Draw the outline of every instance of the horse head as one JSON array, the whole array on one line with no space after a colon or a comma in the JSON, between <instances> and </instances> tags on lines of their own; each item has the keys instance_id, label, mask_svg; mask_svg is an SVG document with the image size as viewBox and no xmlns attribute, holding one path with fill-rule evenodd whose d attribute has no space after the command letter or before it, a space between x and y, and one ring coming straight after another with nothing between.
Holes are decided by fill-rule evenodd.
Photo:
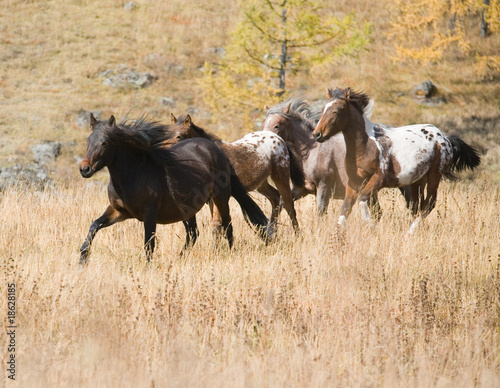
<instances>
[{"instance_id":1,"label":"horse head","mask_svg":"<svg viewBox=\"0 0 500 388\"><path fill-rule=\"evenodd\" d=\"M292 124L291 119L288 115L290 111L290 105L292 104L287 104L282 110L281 112L275 113L268 113L264 122L262 126L262 130L266 131L270 131L275 133L285 140L286 142L290 142L290 133Z\"/></svg>"},{"instance_id":2,"label":"horse head","mask_svg":"<svg viewBox=\"0 0 500 388\"><path fill-rule=\"evenodd\" d=\"M80 164L80 173L85 178L90 178L93 174L111 163L114 155L114 147L112 147L108 135L116 125L116 121L113 115L107 120L98 121L91 113L90 120L90 125L92 132L87 139L87 148L85 157Z\"/></svg>"},{"instance_id":3,"label":"horse head","mask_svg":"<svg viewBox=\"0 0 500 388\"><path fill-rule=\"evenodd\" d=\"M345 116L346 109L350 100L351 89L349 88L342 90L338 88L334 90L327 88L327 98L328 100L324 108L320 119L313 132L313 137L319 142L323 142L344 129L347 123L346 114Z\"/></svg>"}]
</instances>

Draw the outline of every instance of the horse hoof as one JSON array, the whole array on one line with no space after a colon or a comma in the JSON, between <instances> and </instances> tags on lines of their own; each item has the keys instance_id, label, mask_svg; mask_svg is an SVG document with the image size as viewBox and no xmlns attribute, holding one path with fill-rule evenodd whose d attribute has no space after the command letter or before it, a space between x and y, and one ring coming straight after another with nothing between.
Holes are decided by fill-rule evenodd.
<instances>
[{"instance_id":1,"label":"horse hoof","mask_svg":"<svg viewBox=\"0 0 500 388\"><path fill-rule=\"evenodd\" d=\"M81 256L79 262L80 265L87 265L88 263L88 258L85 256Z\"/></svg>"}]
</instances>

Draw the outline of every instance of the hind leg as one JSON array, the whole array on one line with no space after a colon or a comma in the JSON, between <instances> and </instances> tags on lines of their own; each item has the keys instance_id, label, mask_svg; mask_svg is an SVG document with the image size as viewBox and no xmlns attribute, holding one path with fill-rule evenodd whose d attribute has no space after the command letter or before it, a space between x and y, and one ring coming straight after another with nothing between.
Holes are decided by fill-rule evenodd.
<instances>
[{"instance_id":1,"label":"hind leg","mask_svg":"<svg viewBox=\"0 0 500 388\"><path fill-rule=\"evenodd\" d=\"M195 244L196 241L199 234L199 231L197 227L196 216L194 216L188 220L183 221L186 231L186 240L184 245L181 251L182 256L182 252L191 247Z\"/></svg>"},{"instance_id":2,"label":"hind leg","mask_svg":"<svg viewBox=\"0 0 500 388\"><path fill-rule=\"evenodd\" d=\"M80 249L80 254L81 254L79 262L81 264L86 264L90 253L90 248L93 240L97 232L101 229L122 221L131 217L126 213L120 211L109 205L105 212L97 219L92 223L90 227L86 238Z\"/></svg>"},{"instance_id":3,"label":"hind leg","mask_svg":"<svg viewBox=\"0 0 500 388\"><path fill-rule=\"evenodd\" d=\"M289 174L287 169L286 173L280 174L273 174L271 178L275 184L281 197L283 201L283 204L291 220L294 230L296 234L300 231L299 225L296 216L296 212L294 206L294 202L291 189L289 183Z\"/></svg>"},{"instance_id":4,"label":"hind leg","mask_svg":"<svg viewBox=\"0 0 500 388\"><path fill-rule=\"evenodd\" d=\"M215 206L214 210L214 214L218 213L218 217L220 221L219 228L217 231L219 236L221 231L224 233L228 241L229 247L232 248L234 240L233 233L233 229L231 221L230 213L229 208L228 198L212 198Z\"/></svg>"},{"instance_id":5,"label":"hind leg","mask_svg":"<svg viewBox=\"0 0 500 388\"><path fill-rule=\"evenodd\" d=\"M266 181L262 185L257 188L257 191L266 197L270 201L272 209L271 214L269 221L268 228L268 233L271 238L274 235L276 231L277 218L279 214L280 210L280 192L273 187Z\"/></svg>"},{"instance_id":6,"label":"hind leg","mask_svg":"<svg viewBox=\"0 0 500 388\"><path fill-rule=\"evenodd\" d=\"M374 217L376 221L380 221L380 220L382 216L382 208L381 210L380 204L378 200L378 194L379 193L375 192L371 194L369 201L369 206L370 212Z\"/></svg>"},{"instance_id":7,"label":"hind leg","mask_svg":"<svg viewBox=\"0 0 500 388\"><path fill-rule=\"evenodd\" d=\"M410 225L409 234L413 234L417 228L421 221L421 217L418 215L419 209L423 204L423 199L426 182L425 178L421 179L421 180L414 183L410 185L411 199L410 203L412 214L414 218Z\"/></svg>"},{"instance_id":8,"label":"hind leg","mask_svg":"<svg viewBox=\"0 0 500 388\"><path fill-rule=\"evenodd\" d=\"M318 185L317 192L317 208L318 214L319 216L323 216L327 211L330 199L332 195L333 189L332 191L332 186L327 183L323 182L322 182Z\"/></svg>"}]
</instances>

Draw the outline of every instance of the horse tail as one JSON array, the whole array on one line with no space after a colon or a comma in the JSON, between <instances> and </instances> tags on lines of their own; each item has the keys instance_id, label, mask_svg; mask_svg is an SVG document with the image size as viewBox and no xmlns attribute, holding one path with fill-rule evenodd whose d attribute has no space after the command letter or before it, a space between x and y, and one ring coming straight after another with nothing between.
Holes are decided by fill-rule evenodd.
<instances>
[{"instance_id":1,"label":"horse tail","mask_svg":"<svg viewBox=\"0 0 500 388\"><path fill-rule=\"evenodd\" d=\"M250 196L232 168L231 169L231 195L234 197L241 207L245 220L255 226L257 229L259 237L266 241L269 239L268 230L268 220L260 208Z\"/></svg>"},{"instance_id":2,"label":"horse tail","mask_svg":"<svg viewBox=\"0 0 500 388\"><path fill-rule=\"evenodd\" d=\"M286 145L290 159L290 177L292 182L295 187L305 187L305 176L302 163L301 162L301 158L293 146Z\"/></svg>"},{"instance_id":3,"label":"horse tail","mask_svg":"<svg viewBox=\"0 0 500 388\"><path fill-rule=\"evenodd\" d=\"M464 170L468 168L472 170L479 165L481 161L478 150L471 146L466 143L456 135L451 135L447 137L452 144L453 148L453 154L451 163L444 175L448 178L453 180L458 178L454 174L455 171L459 172Z\"/></svg>"}]
</instances>

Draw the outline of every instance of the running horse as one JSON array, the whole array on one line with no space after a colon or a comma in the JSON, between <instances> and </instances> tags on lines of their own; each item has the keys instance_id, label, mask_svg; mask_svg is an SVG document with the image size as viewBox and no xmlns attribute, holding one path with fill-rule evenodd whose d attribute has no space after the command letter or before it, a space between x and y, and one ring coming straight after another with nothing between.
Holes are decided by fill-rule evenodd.
<instances>
[{"instance_id":1,"label":"running horse","mask_svg":"<svg viewBox=\"0 0 500 388\"><path fill-rule=\"evenodd\" d=\"M156 224L169 224L183 220L186 230L186 248L195 241L198 233L195 214L211 199L221 215L222 227L230 247L233 243L233 233L228 203L230 196L234 197L242 207L244 215L261 231L264 239L267 223L267 219L255 202L250 197L235 174L228 159L215 144L205 139L192 139L167 149L163 148L163 142L168 136L167 126L141 118L130 124L125 123L117 124L113 115L109 120L97 121L92 114L90 120L92 132L88 138L86 155L80 165L80 173L85 178L89 178L102 168L107 166L110 176L108 188L109 205L103 214L91 224L88 234L80 250L80 264L87 263L91 244L97 232L101 229L130 218L135 218L144 223L146 258L150 261L155 245Z\"/></svg>"},{"instance_id":2,"label":"running horse","mask_svg":"<svg viewBox=\"0 0 500 388\"><path fill-rule=\"evenodd\" d=\"M260 131L251 133L232 143L225 142L213 134L194 124L189 115L177 117L171 114L172 125L170 126L171 138L165 141L165 145L172 145L185 139L201 137L212 141L220 148L230 161L237 175L248 192L255 190L262 194L271 202L272 210L269 222L269 235L274 235L280 208L280 195L284 206L291 220L295 232L299 233L299 228L290 187L290 178L294 185L300 187L304 186L304 175L299 161L300 157L289 150L282 138L273 133ZM268 182L268 177L274 182L276 189ZM218 220L218 213L213 213L214 220Z\"/></svg>"},{"instance_id":3,"label":"running horse","mask_svg":"<svg viewBox=\"0 0 500 388\"><path fill-rule=\"evenodd\" d=\"M312 133L321 116L322 110L312 110L308 103L297 97L293 97L270 108L266 108L266 113L263 127L263 131L271 131L283 138L291 150L296 150L300 155L305 177L305 185L301 187L294 186L291 192L295 201L309 194L317 195L317 211L320 216L326 212L331 198L336 199L344 199L348 178L345 165L345 157L346 151L344 139L341 133L334 136L326 142L318 143L312 138ZM370 203L370 208L378 220L382 215L377 196L373 194ZM406 187L401 189L408 206L410 198Z\"/></svg>"},{"instance_id":4,"label":"running horse","mask_svg":"<svg viewBox=\"0 0 500 388\"><path fill-rule=\"evenodd\" d=\"M362 217L365 221L371 218L367 203L381 188L410 186L411 194L411 210L414 218L410 226L410 233L413 233L419 222L429 214L435 206L438 187L442 177L457 179L453 172L476 168L480 163L479 152L455 135L447 136L436 127L430 124L421 124L392 128L385 128L371 122L365 114L365 109L370 106L370 98L365 93L336 88L327 90L328 101L324 107L322 115L313 133L314 138L321 143L338 133L343 132L346 148L346 169L348 177L345 198L343 202L338 223L343 226L358 196Z\"/></svg>"}]
</instances>

